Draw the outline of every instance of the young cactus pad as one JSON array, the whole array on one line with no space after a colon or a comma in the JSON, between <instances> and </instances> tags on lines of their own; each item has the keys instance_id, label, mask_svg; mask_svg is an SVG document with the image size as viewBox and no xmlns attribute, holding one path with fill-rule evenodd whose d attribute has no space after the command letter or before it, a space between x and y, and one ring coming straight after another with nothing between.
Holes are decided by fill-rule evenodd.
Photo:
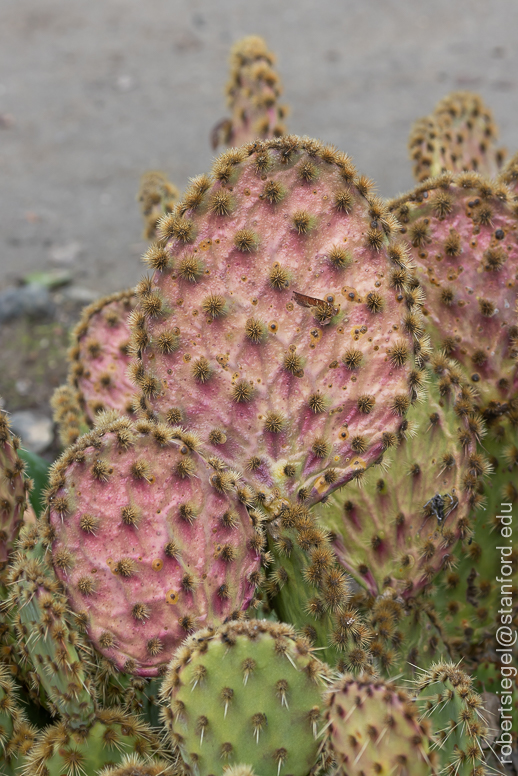
<instances>
[{"instance_id":1,"label":"young cactus pad","mask_svg":"<svg viewBox=\"0 0 518 776\"><path fill-rule=\"evenodd\" d=\"M321 725L320 711L325 680L329 669L315 657L306 639L297 636L289 625L261 620L251 620L247 622L229 623L215 631L205 630L193 635L175 654L163 684L164 719L173 743L178 745L189 772L198 776L221 773L223 767L245 763L262 776L278 776L284 774L307 776L316 762L320 744L318 735Z\"/></svg>"},{"instance_id":2,"label":"young cactus pad","mask_svg":"<svg viewBox=\"0 0 518 776\"><path fill-rule=\"evenodd\" d=\"M429 752L429 741L427 732L418 719L418 709L406 692L380 679L359 679L345 674L329 690L326 713L327 727L327 741L329 752L342 772L350 776L365 776L373 774L393 774L397 776L429 776L436 773L432 770L433 756Z\"/></svg>"},{"instance_id":3,"label":"young cactus pad","mask_svg":"<svg viewBox=\"0 0 518 776\"><path fill-rule=\"evenodd\" d=\"M505 154L504 149L496 147L497 129L490 110L483 103L479 95L469 92L456 92L448 95L437 104L432 114L415 122L409 138L409 151L414 164L414 174L419 182L447 171L458 172L473 170L493 177L502 165Z\"/></svg>"},{"instance_id":4,"label":"young cactus pad","mask_svg":"<svg viewBox=\"0 0 518 776\"><path fill-rule=\"evenodd\" d=\"M226 89L229 106L232 112L231 119L224 119L215 126L211 135L212 144L214 149L221 144L229 146L239 146L255 139L266 139L283 135L286 131L283 121L287 109L278 103L282 90L279 77L273 67L276 58L268 49L264 40L258 36L247 36L236 43L232 48L230 57L231 73Z\"/></svg>"},{"instance_id":5,"label":"young cactus pad","mask_svg":"<svg viewBox=\"0 0 518 776\"><path fill-rule=\"evenodd\" d=\"M263 540L236 493L237 476L216 459L205 460L193 449L198 445L195 435L144 421L134 426L129 419L108 414L100 418L97 427L66 451L54 466L49 488L46 537L57 576L65 585L71 608L82 617L87 633L96 648L120 669L145 676L157 676L167 665L175 649L187 634L201 626L217 625L247 608L259 578L260 551Z\"/></svg>"},{"instance_id":6,"label":"young cactus pad","mask_svg":"<svg viewBox=\"0 0 518 776\"><path fill-rule=\"evenodd\" d=\"M136 300L133 290L127 290L104 297L88 306L83 311L81 319L75 328L72 337L72 346L69 352L71 364L69 381L79 392L79 398L89 424L93 425L96 416L100 411L115 409L122 413L132 415L134 409L132 400L134 389L127 373L130 362L129 347L130 336L128 322L128 317L135 305Z\"/></svg>"},{"instance_id":7,"label":"young cactus pad","mask_svg":"<svg viewBox=\"0 0 518 776\"><path fill-rule=\"evenodd\" d=\"M415 684L417 695L416 702L419 707L421 718L429 721L440 766L440 772L449 776L485 776L483 747L487 738L487 731L481 697L473 690L471 678L456 665L449 663L438 663L420 675Z\"/></svg>"},{"instance_id":8,"label":"young cactus pad","mask_svg":"<svg viewBox=\"0 0 518 776\"><path fill-rule=\"evenodd\" d=\"M166 245L154 275L138 284L139 310L132 318L134 346L143 359L133 367L134 379L141 392L141 407L149 416L197 430L203 442L228 464L239 461L250 484L263 493L266 506L274 494L295 494L313 504L372 464L384 452L384 434L396 431L414 396L410 375L422 328L418 289L405 292L407 275L405 252L389 239L396 225L380 200L370 195L370 183L357 173L348 157L313 140L289 136L228 151L217 159L212 176L196 178L173 214L162 219L159 232ZM354 445L358 437L364 439L360 455Z\"/></svg>"},{"instance_id":9,"label":"young cactus pad","mask_svg":"<svg viewBox=\"0 0 518 776\"><path fill-rule=\"evenodd\" d=\"M518 389L518 325L516 309L516 274L518 270L518 206L507 187L473 173L465 173L454 176L449 173L428 181L390 203L389 207L403 224L402 232L408 243L418 279L426 295L427 330L431 337L432 344L460 362L468 379L480 395L480 402L484 407L490 402L505 404Z\"/></svg>"}]
</instances>

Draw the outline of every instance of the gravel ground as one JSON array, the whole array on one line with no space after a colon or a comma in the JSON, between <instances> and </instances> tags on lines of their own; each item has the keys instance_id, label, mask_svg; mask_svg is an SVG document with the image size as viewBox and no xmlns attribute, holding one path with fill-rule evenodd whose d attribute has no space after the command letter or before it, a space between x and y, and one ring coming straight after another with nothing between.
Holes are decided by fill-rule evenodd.
<instances>
[{"instance_id":1,"label":"gravel ground","mask_svg":"<svg viewBox=\"0 0 518 776\"><path fill-rule=\"evenodd\" d=\"M135 197L141 173L150 168L164 169L181 188L191 176L207 170L213 155L207 138L213 125L226 114L223 95L230 44L245 34L261 34L278 56L278 66L291 110L289 129L335 143L351 154L358 168L378 182L380 194L390 196L413 184L406 148L409 125L452 89L478 90L496 114L503 142L512 153L518 146L518 46L518 3L514 0L433 0L427 3L410 0L298 0L242 2L236 0L88 0L0 0L0 288L31 271L64 265L72 271L75 283L103 293L134 284L141 273L139 257L145 246Z\"/></svg>"}]
</instances>

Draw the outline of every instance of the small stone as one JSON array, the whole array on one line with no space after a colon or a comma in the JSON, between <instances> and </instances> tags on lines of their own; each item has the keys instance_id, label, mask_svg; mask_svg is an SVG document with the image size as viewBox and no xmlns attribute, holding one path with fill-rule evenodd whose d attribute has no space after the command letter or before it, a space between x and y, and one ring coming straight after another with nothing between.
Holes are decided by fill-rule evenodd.
<instances>
[{"instance_id":1,"label":"small stone","mask_svg":"<svg viewBox=\"0 0 518 776\"><path fill-rule=\"evenodd\" d=\"M44 318L53 317L55 312L55 306L53 301L47 288L38 284L30 284L19 287L11 287L6 289L0 293L0 323L6 321L13 319L22 315L27 315L32 318Z\"/></svg>"},{"instance_id":2,"label":"small stone","mask_svg":"<svg viewBox=\"0 0 518 776\"><path fill-rule=\"evenodd\" d=\"M11 427L14 433L20 437L24 447L34 453L39 454L43 452L49 447L53 440L53 424L51 419L37 411L29 410L13 412L10 417Z\"/></svg>"}]
</instances>

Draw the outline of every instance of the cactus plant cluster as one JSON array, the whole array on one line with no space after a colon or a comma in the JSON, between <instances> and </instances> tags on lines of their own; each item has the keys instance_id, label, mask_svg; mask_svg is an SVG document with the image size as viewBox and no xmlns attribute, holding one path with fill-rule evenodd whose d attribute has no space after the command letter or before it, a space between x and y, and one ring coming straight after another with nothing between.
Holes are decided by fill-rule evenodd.
<instances>
[{"instance_id":1,"label":"cactus plant cluster","mask_svg":"<svg viewBox=\"0 0 518 776\"><path fill-rule=\"evenodd\" d=\"M386 202L346 154L317 140L286 133L274 58L259 38L248 38L233 47L228 95L233 117L217 125L212 141L229 145L208 174L195 177L181 195L162 172L144 175L139 196L149 245L143 258L149 272L135 288L111 295L86 308L72 336L68 382L57 390L52 401L63 450L50 471L44 506L35 523L23 522L30 484L6 415L0 414L0 739L1 773L25 776L309 776L315 774L422 776L477 776L509 767L508 745L488 725L483 698L498 688L497 612L502 599L496 571L504 556L510 627L516 627L516 554L499 521L500 505L516 504L518 457L518 209L516 156L504 167L491 115L476 95L452 94L412 130L410 145L419 182L411 192Z\"/></svg>"}]
</instances>

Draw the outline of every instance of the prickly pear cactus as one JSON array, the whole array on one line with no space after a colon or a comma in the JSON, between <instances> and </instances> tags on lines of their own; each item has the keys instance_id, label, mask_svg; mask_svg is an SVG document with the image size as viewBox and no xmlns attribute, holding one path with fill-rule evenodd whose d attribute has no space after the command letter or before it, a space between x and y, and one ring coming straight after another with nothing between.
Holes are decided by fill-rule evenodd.
<instances>
[{"instance_id":1,"label":"prickly pear cactus","mask_svg":"<svg viewBox=\"0 0 518 776\"><path fill-rule=\"evenodd\" d=\"M238 476L215 457L205 460L197 451L197 435L144 421L133 426L129 419L109 413L99 418L97 427L66 451L54 466L47 498L48 507L42 530L57 576L65 586L70 606L81 618L94 647L122 670L144 676L157 676L167 665L177 645L198 626L217 625L247 608L259 579L260 552L263 541L259 525L254 525L243 502L248 494L240 491Z\"/></svg>"},{"instance_id":2,"label":"prickly pear cactus","mask_svg":"<svg viewBox=\"0 0 518 776\"><path fill-rule=\"evenodd\" d=\"M363 776L367 774L384 773L411 774L415 776L429 776L437 772L432 768L436 760L431 752L427 726L419 721L419 710L408 693L381 679L359 678L344 674L328 691L325 714L327 743L328 750L337 767L349 776Z\"/></svg>"},{"instance_id":3,"label":"prickly pear cactus","mask_svg":"<svg viewBox=\"0 0 518 776\"><path fill-rule=\"evenodd\" d=\"M128 317L134 308L136 301L133 290L127 290L104 297L84 308L81 319L72 333L72 346L69 352L70 365L69 384L78 391L80 404L84 412L88 426L92 426L96 416L100 411L115 409L124 414L132 415L134 411L133 399L134 389L128 376L127 372L131 359L129 348L130 336L128 322ZM54 402L59 405L59 399L55 397Z\"/></svg>"},{"instance_id":4,"label":"prickly pear cactus","mask_svg":"<svg viewBox=\"0 0 518 776\"><path fill-rule=\"evenodd\" d=\"M18 533L23 521L23 517L27 504L27 500L31 485L30 480L24 476L25 465L17 453L21 441L10 432L8 416L0 408L0 586L2 582L2 575L10 554L13 550Z\"/></svg>"},{"instance_id":5,"label":"prickly pear cactus","mask_svg":"<svg viewBox=\"0 0 518 776\"><path fill-rule=\"evenodd\" d=\"M386 447L386 436L395 434L416 394L412 382L414 350L421 351L420 289L407 287L408 273L405 251L391 239L397 225L380 200L370 195L370 183L357 173L348 157L313 140L289 136L228 151L216 161L212 176L196 178L173 214L162 219L159 232L164 242L161 261L154 264L155 273L138 285L139 309L133 317L133 350L142 356L132 373L141 394L140 407L149 416L197 430L203 443L230 466L239 461L265 506L280 495L294 496L313 504L379 459Z\"/></svg>"},{"instance_id":6,"label":"prickly pear cactus","mask_svg":"<svg viewBox=\"0 0 518 776\"><path fill-rule=\"evenodd\" d=\"M287 132L283 120L287 112L286 106L280 105L279 100L282 90L280 80L273 66L276 59L274 54L268 49L264 40L258 36L248 36L238 41L231 50L230 59L231 75L226 89L229 108L232 112L232 117L224 119L215 126L211 135L212 145L214 149L220 144L237 147L256 139L266 139L283 135Z\"/></svg>"},{"instance_id":7,"label":"prickly pear cactus","mask_svg":"<svg viewBox=\"0 0 518 776\"><path fill-rule=\"evenodd\" d=\"M481 776L485 773L484 764L483 745L487 737L481 697L473 690L471 678L454 663L439 663L421 674L415 684L417 696L416 700L422 719L427 719L430 724L441 773L458 776Z\"/></svg>"},{"instance_id":8,"label":"prickly pear cactus","mask_svg":"<svg viewBox=\"0 0 518 776\"><path fill-rule=\"evenodd\" d=\"M144 174L141 179L138 197L141 207L141 211L144 221L144 237L148 239L156 238L156 233L157 225L161 217L166 213L172 212L179 197L180 193L176 186L168 180L167 176L162 171L149 171Z\"/></svg>"},{"instance_id":9,"label":"prickly pear cactus","mask_svg":"<svg viewBox=\"0 0 518 776\"><path fill-rule=\"evenodd\" d=\"M466 92L454 92L442 99L436 106L432 114L415 122L412 128L409 140L409 152L414 164L414 175L418 181L437 176L446 171L458 172L473 170L493 177L502 166L506 151L496 145L498 133L492 114L477 94Z\"/></svg>"},{"instance_id":10,"label":"prickly pear cactus","mask_svg":"<svg viewBox=\"0 0 518 776\"><path fill-rule=\"evenodd\" d=\"M109 765L113 766L124 760L127 754L137 754L149 760L156 756L158 761L163 753L158 738L149 726L121 709L99 710L89 726L80 730L71 729L66 723L60 722L46 728L41 732L24 762L19 776L61 776L61 774L98 774L100 770Z\"/></svg>"},{"instance_id":11,"label":"prickly pear cactus","mask_svg":"<svg viewBox=\"0 0 518 776\"><path fill-rule=\"evenodd\" d=\"M206 630L193 635L176 653L163 684L164 718L171 741L178 745L188 773L202 776L221 772L222 766L246 763L252 770L265 776L277 776L282 773L306 776L316 763L320 744L318 737L321 725L322 691L330 670L315 657L306 639L296 636L291 626L260 620L227 624L215 631Z\"/></svg>"},{"instance_id":12,"label":"prickly pear cactus","mask_svg":"<svg viewBox=\"0 0 518 776\"><path fill-rule=\"evenodd\" d=\"M518 323L516 309L516 274L518 267L517 206L508 187L473 173L463 173L455 176L448 173L419 185L411 192L389 203L390 209L403 224L402 233L407 241L418 279L426 295L425 308L427 327L433 345L459 361L468 380L480 395L479 401L484 409L491 401L498 408L507 403L518 391L518 370L517 363Z\"/></svg>"},{"instance_id":13,"label":"prickly pear cactus","mask_svg":"<svg viewBox=\"0 0 518 776\"><path fill-rule=\"evenodd\" d=\"M18 691L7 666L0 662L0 773L4 776L14 776L16 768L19 764L19 753L17 745L18 738L28 726L27 720L20 702Z\"/></svg>"},{"instance_id":14,"label":"prickly pear cactus","mask_svg":"<svg viewBox=\"0 0 518 776\"><path fill-rule=\"evenodd\" d=\"M478 490L479 477L492 471L489 461L476 450L477 439L484 431L483 420L476 415L469 387L460 385L461 375L451 360L439 355L433 358L429 368L417 374L421 385L429 388L426 400L412 407L396 439L391 462L385 471L373 466L359 488L350 486L332 495L324 506L319 508L320 521L335 535L334 547L344 568L375 597L388 587L406 599L431 584L440 571L455 564L454 548L457 542L468 535L471 510L482 502Z\"/></svg>"}]
</instances>

